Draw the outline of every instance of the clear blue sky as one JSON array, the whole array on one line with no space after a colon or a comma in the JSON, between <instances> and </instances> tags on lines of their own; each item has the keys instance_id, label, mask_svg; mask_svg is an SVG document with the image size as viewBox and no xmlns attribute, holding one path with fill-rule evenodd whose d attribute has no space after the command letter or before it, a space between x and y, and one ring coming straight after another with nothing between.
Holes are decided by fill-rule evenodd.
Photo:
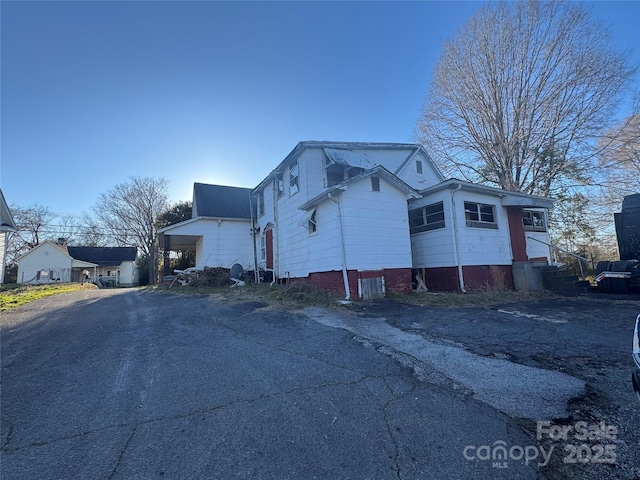
<instances>
[{"instance_id":1,"label":"clear blue sky","mask_svg":"<svg viewBox=\"0 0 640 480\"><path fill-rule=\"evenodd\" d=\"M78 214L89 211L99 195L132 176L161 176L169 179L171 201L190 200L193 182L255 187L301 140L409 142L444 40L448 39L482 6L484 2L291 2L0 2L0 7L1 33L1 80L0 183L8 203L26 207L40 204L59 214ZM640 64L640 2L587 2L596 17L611 25L615 43L620 49L634 49L632 60Z\"/></svg>"}]
</instances>

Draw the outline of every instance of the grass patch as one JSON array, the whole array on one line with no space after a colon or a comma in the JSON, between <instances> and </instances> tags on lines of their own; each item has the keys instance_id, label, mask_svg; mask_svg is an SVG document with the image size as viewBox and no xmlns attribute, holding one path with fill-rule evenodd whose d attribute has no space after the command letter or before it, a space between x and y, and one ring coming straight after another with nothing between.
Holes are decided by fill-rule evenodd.
<instances>
[{"instance_id":1,"label":"grass patch","mask_svg":"<svg viewBox=\"0 0 640 480\"><path fill-rule=\"evenodd\" d=\"M553 293L545 290L535 291L494 291L488 290L486 291L462 294L458 293L421 293L399 294L388 294L387 296L396 300L416 305L440 307L459 307L482 306L527 302L532 302L558 297Z\"/></svg>"},{"instance_id":2,"label":"grass patch","mask_svg":"<svg viewBox=\"0 0 640 480\"><path fill-rule=\"evenodd\" d=\"M294 310L309 306L333 307L337 305L337 301L343 297L303 282L293 282L287 285L274 284L272 287L268 284L248 284L244 286L232 288L228 286L217 287L213 286L179 286L169 287L161 285L147 287L147 290L160 293L172 293L188 295L210 295L218 301L235 301L239 302L260 300L269 303L272 307L285 310Z\"/></svg>"},{"instance_id":3,"label":"grass patch","mask_svg":"<svg viewBox=\"0 0 640 480\"><path fill-rule=\"evenodd\" d=\"M2 289L0 289L0 311L6 310L49 296L57 294L85 289L97 289L96 285L90 284L65 283L61 284L55 284L35 286L25 286L17 284L2 285Z\"/></svg>"}]
</instances>

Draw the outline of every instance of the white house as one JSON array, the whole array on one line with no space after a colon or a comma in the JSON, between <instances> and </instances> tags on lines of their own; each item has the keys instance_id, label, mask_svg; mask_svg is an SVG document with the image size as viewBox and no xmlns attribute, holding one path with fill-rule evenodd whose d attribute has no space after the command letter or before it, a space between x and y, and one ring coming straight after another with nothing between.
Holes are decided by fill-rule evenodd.
<instances>
[{"instance_id":1,"label":"white house","mask_svg":"<svg viewBox=\"0 0 640 480\"><path fill-rule=\"evenodd\" d=\"M234 262L264 270L275 280L304 280L319 286L343 292L347 298L374 296L389 291L409 291L416 274L430 289L463 291L498 285L509 288L536 288L529 277L534 266L550 260L546 210L552 206L551 200L444 178L423 148L414 144L307 141L299 143L273 171L251 192L258 204L249 204L248 189L194 184L194 218L160 230L166 249L196 249L197 266L231 266ZM202 197L206 198L211 211L201 212ZM245 210L228 212L233 202Z\"/></svg>"},{"instance_id":2,"label":"white house","mask_svg":"<svg viewBox=\"0 0 640 480\"><path fill-rule=\"evenodd\" d=\"M163 245L165 250L196 250L196 268L211 267L221 267L228 268L237 263L248 269L254 269L254 248L252 230L252 206L251 189L246 188L194 183L192 217L188 220L158 230L160 245Z\"/></svg>"},{"instance_id":3,"label":"white house","mask_svg":"<svg viewBox=\"0 0 640 480\"><path fill-rule=\"evenodd\" d=\"M7 248L6 239L7 233L16 231L16 225L1 189L0 190L0 284L4 283L5 264L6 248Z\"/></svg>"},{"instance_id":4,"label":"white house","mask_svg":"<svg viewBox=\"0 0 640 480\"><path fill-rule=\"evenodd\" d=\"M138 270L136 264L137 251L135 247L71 247L51 241L46 241L38 245L18 259L18 283L25 284L39 284L90 281L103 285L120 286L132 286L138 284Z\"/></svg>"},{"instance_id":5,"label":"white house","mask_svg":"<svg viewBox=\"0 0 640 480\"><path fill-rule=\"evenodd\" d=\"M553 206L552 200L451 179L420 191L421 198L409 202L409 210L413 265L428 288L436 290L474 290L490 287L502 287L522 289L540 289L541 278L533 275L533 267L548 264L551 258L550 241L547 226L547 209Z\"/></svg>"},{"instance_id":6,"label":"white house","mask_svg":"<svg viewBox=\"0 0 640 480\"><path fill-rule=\"evenodd\" d=\"M408 222L407 200L420 197L415 189L440 181L441 176L424 150L417 145L325 142L302 142L253 190L258 199L257 220L260 232L258 266L271 270L276 278L305 279L316 285L344 292L347 298L366 295L368 290L381 293L385 290L406 291L411 289L412 256Z\"/></svg>"}]
</instances>

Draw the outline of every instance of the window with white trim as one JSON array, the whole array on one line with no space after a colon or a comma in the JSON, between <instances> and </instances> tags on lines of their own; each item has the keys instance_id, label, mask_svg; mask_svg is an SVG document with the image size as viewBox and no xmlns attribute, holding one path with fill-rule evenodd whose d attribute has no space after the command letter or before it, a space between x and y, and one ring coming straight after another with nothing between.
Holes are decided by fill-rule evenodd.
<instances>
[{"instance_id":1,"label":"window with white trim","mask_svg":"<svg viewBox=\"0 0 640 480\"><path fill-rule=\"evenodd\" d=\"M523 210L523 226L525 231L533 231L546 232L547 230L544 211Z\"/></svg>"},{"instance_id":2,"label":"window with white trim","mask_svg":"<svg viewBox=\"0 0 640 480\"><path fill-rule=\"evenodd\" d=\"M371 179L372 191L380 192L380 177L376 176L372 176Z\"/></svg>"},{"instance_id":3,"label":"window with white trim","mask_svg":"<svg viewBox=\"0 0 640 480\"><path fill-rule=\"evenodd\" d=\"M298 163L296 162L290 166L289 171L289 183L290 185L289 192L290 197L299 191L299 170Z\"/></svg>"},{"instance_id":4,"label":"window with white trim","mask_svg":"<svg viewBox=\"0 0 640 480\"><path fill-rule=\"evenodd\" d=\"M257 202L258 210L258 216L260 216L264 215L265 211L264 196L264 190L261 190L258 194Z\"/></svg>"},{"instance_id":5,"label":"window with white trim","mask_svg":"<svg viewBox=\"0 0 640 480\"><path fill-rule=\"evenodd\" d=\"M422 161L418 160L416 160L416 173L419 174L423 174L423 166Z\"/></svg>"},{"instance_id":6,"label":"window with white trim","mask_svg":"<svg viewBox=\"0 0 640 480\"><path fill-rule=\"evenodd\" d=\"M264 235L260 235L260 260L263 261L266 259L266 239Z\"/></svg>"},{"instance_id":7,"label":"window with white trim","mask_svg":"<svg viewBox=\"0 0 640 480\"><path fill-rule=\"evenodd\" d=\"M498 227L495 218L495 208L493 205L483 204L472 202L464 202L465 217L467 226L475 228L486 228L497 229Z\"/></svg>"},{"instance_id":8,"label":"window with white trim","mask_svg":"<svg viewBox=\"0 0 640 480\"><path fill-rule=\"evenodd\" d=\"M280 173L275 175L275 180L276 184L277 198L283 197L284 193L284 186L283 175L284 174Z\"/></svg>"},{"instance_id":9,"label":"window with white trim","mask_svg":"<svg viewBox=\"0 0 640 480\"><path fill-rule=\"evenodd\" d=\"M443 202L439 202L409 211L409 218L410 232L411 234L443 228L445 227L445 220L444 215Z\"/></svg>"},{"instance_id":10,"label":"window with white trim","mask_svg":"<svg viewBox=\"0 0 640 480\"><path fill-rule=\"evenodd\" d=\"M308 223L308 229L309 233L314 233L317 231L316 210L313 210L312 214L309 216Z\"/></svg>"}]
</instances>

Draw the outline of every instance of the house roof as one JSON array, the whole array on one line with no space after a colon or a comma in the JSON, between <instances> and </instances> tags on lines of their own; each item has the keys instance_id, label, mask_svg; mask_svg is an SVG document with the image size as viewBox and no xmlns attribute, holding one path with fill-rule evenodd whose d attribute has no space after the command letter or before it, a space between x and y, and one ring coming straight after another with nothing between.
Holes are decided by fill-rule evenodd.
<instances>
[{"instance_id":1,"label":"house roof","mask_svg":"<svg viewBox=\"0 0 640 480\"><path fill-rule=\"evenodd\" d=\"M7 204L4 196L0 188L0 231L15 231L17 228L14 220Z\"/></svg>"},{"instance_id":2,"label":"house roof","mask_svg":"<svg viewBox=\"0 0 640 480\"><path fill-rule=\"evenodd\" d=\"M39 250L48 246L53 248L69 259L72 267L81 267L79 268L87 267L91 268L92 267L98 266L97 264L92 262L74 258L70 255L68 251L68 247L55 242L50 240L47 240L37 245L27 252L20 256L17 260L18 264L24 258L33 254Z\"/></svg>"},{"instance_id":3,"label":"house roof","mask_svg":"<svg viewBox=\"0 0 640 480\"><path fill-rule=\"evenodd\" d=\"M250 188L194 183L193 198L193 217L238 218L251 219L251 209L255 207L255 199L252 199Z\"/></svg>"},{"instance_id":4,"label":"house roof","mask_svg":"<svg viewBox=\"0 0 640 480\"><path fill-rule=\"evenodd\" d=\"M506 190L498 188L481 185L457 179L449 179L438 184L419 191L421 195L425 196L444 189L457 189L458 187L462 190L472 192L479 193L500 198L502 206L513 206L543 208L553 208L554 200L547 197L536 196L518 192Z\"/></svg>"},{"instance_id":5,"label":"house roof","mask_svg":"<svg viewBox=\"0 0 640 480\"><path fill-rule=\"evenodd\" d=\"M68 246L67 249L69 255L74 259L96 264L100 266L117 266L126 261L135 261L137 256L137 251L136 247L98 247Z\"/></svg>"},{"instance_id":6,"label":"house roof","mask_svg":"<svg viewBox=\"0 0 640 480\"><path fill-rule=\"evenodd\" d=\"M393 174L380 165L374 167L335 185L327 189L320 194L314 197L299 207L302 210L307 210L316 206L331 198L332 193L343 191L347 189L349 185L369 176L376 175L384 179L406 194L414 198L419 198L420 196L418 192Z\"/></svg>"},{"instance_id":7,"label":"house roof","mask_svg":"<svg viewBox=\"0 0 640 480\"><path fill-rule=\"evenodd\" d=\"M303 150L310 148L319 148L323 149L328 158L335 163L368 169L380 164L373 152L383 150L404 150L408 153L407 157L393 173L397 175L417 153L422 153L424 158L428 162L438 178L444 180L441 173L424 148L420 144L400 143L359 142L313 141L301 141L296 146L285 158L259 185L255 187L254 191L261 189L275 175L282 172Z\"/></svg>"}]
</instances>

